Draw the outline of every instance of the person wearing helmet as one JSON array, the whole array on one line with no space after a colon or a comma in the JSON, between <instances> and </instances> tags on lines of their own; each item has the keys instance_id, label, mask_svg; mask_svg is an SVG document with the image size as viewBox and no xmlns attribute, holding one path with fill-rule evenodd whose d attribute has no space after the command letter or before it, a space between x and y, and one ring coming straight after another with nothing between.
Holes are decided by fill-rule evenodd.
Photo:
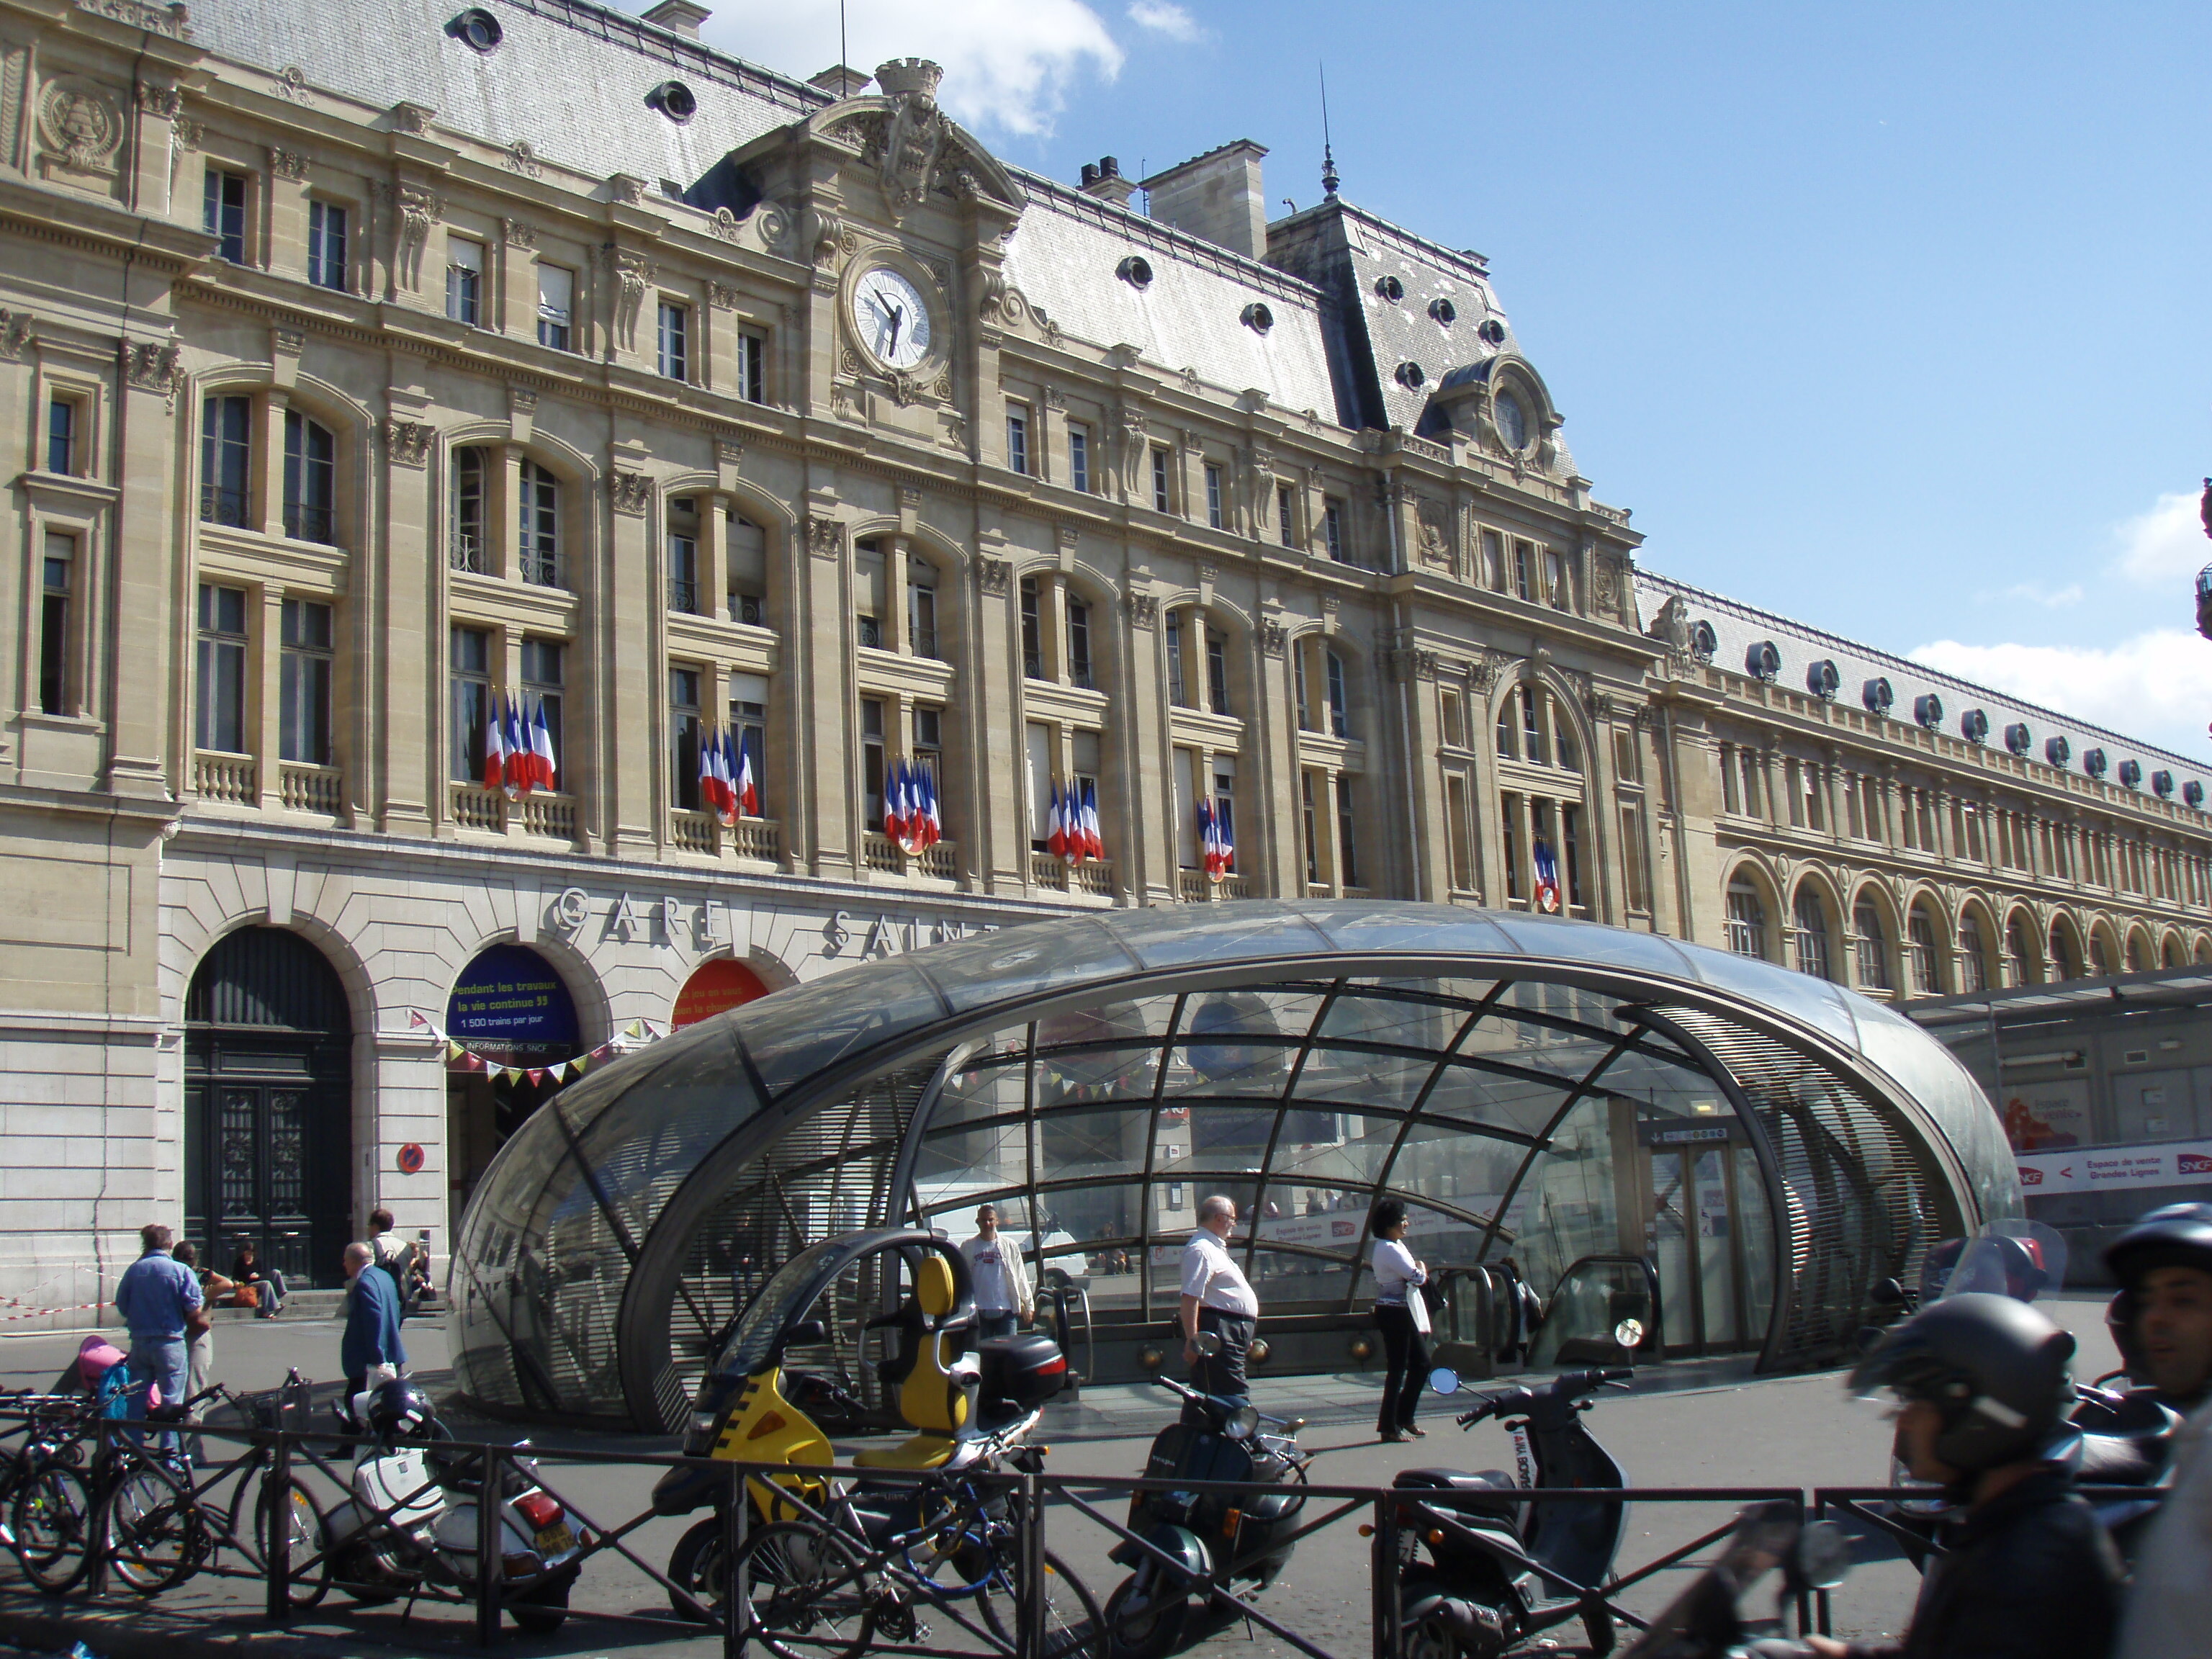
<instances>
[{"instance_id":1,"label":"person wearing helmet","mask_svg":"<svg viewBox=\"0 0 2212 1659\"><path fill-rule=\"evenodd\" d=\"M2148 1382L2163 1402L2191 1414L2172 1437L2172 1485L2137 1554L2119 1650L2124 1659L2154 1659L2203 1650L2206 1631L2212 1630L2212 1205L2186 1202L2152 1211L2106 1249L2106 1261L2121 1288L2110 1316L2130 1376Z\"/></svg>"},{"instance_id":2,"label":"person wearing helmet","mask_svg":"<svg viewBox=\"0 0 2212 1659\"><path fill-rule=\"evenodd\" d=\"M1851 1373L1850 1390L1863 1397L1887 1389L1897 1397L1896 1451L1915 1478L1939 1484L1968 1511L1950 1550L1929 1565L1908 1631L1901 1643L1862 1644L1808 1636L1804 1647L1827 1659L2100 1659L2110 1651L2120 1614L2122 1571L2117 1553L2087 1505L2070 1492L2070 1476L2044 1456L2075 1400L2069 1365L2075 1342L2036 1309L2003 1294L1967 1291L1945 1297L1896 1329Z\"/></svg>"}]
</instances>

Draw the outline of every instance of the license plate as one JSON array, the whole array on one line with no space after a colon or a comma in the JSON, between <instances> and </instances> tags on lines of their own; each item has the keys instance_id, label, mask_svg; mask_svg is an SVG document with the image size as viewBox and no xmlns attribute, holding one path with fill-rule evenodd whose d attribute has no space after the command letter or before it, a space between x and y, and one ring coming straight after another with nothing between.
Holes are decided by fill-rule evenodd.
<instances>
[{"instance_id":1,"label":"license plate","mask_svg":"<svg viewBox=\"0 0 2212 1659\"><path fill-rule=\"evenodd\" d=\"M536 1548L542 1556L551 1557L565 1553L575 1547L574 1534L566 1524L556 1524L538 1531L535 1536Z\"/></svg>"}]
</instances>

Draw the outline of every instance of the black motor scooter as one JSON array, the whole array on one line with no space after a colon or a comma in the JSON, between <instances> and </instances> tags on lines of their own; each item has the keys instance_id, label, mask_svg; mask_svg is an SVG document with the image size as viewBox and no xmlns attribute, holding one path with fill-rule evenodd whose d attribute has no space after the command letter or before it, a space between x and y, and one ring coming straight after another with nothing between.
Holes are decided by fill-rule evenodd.
<instances>
[{"instance_id":1,"label":"black motor scooter","mask_svg":"<svg viewBox=\"0 0 2212 1659\"><path fill-rule=\"evenodd\" d=\"M1295 1440L1304 1419L1267 1418L1249 1403L1209 1395L1165 1377L1153 1379L1184 1401L1182 1418L1155 1437L1144 1475L1150 1484L1133 1494L1127 1527L1153 1547L1148 1551L1124 1539L1109 1558L1133 1572L1109 1597L1103 1615L1109 1639L1110 1659L1158 1659L1181 1644L1194 1596L1216 1602L1215 1592L1257 1594L1280 1575L1296 1546L1285 1536L1293 1530L1304 1498L1291 1492L1201 1493L1177 1488L1176 1482L1218 1481L1251 1488L1304 1484L1309 1458ZM1202 1352L1218 1352L1218 1336L1202 1332L1196 1340Z\"/></svg>"},{"instance_id":2,"label":"black motor scooter","mask_svg":"<svg viewBox=\"0 0 2212 1659\"><path fill-rule=\"evenodd\" d=\"M1851 1541L1835 1522L1802 1524L1796 1505L1785 1501L1771 1501L1747 1507L1719 1555L1648 1627L1622 1659L1733 1659L1747 1654L1748 1644L1781 1638L1783 1646L1805 1651L1785 1635L1784 1610L1801 1595L1837 1589L1844 1581L1851 1562ZM1781 1575L1774 1613L1770 1619L1746 1616L1746 1598L1769 1571L1779 1568Z\"/></svg>"},{"instance_id":3,"label":"black motor scooter","mask_svg":"<svg viewBox=\"0 0 2212 1659\"><path fill-rule=\"evenodd\" d=\"M1619 1500L1523 1499L1519 1493L1529 1488L1621 1490L1626 1474L1582 1421L1591 1395L1633 1376L1627 1368L1565 1371L1548 1382L1487 1395L1456 1419L1464 1429L1492 1416L1504 1419L1516 1446L1517 1471L1465 1473L1434 1468L1402 1470L1395 1480L1405 1651L1409 1659L1492 1659L1538 1632L1581 1618L1594 1655L1610 1652L1615 1632L1602 1594L1624 1528L1626 1504ZM1457 1394L1462 1379L1448 1367L1431 1375L1436 1393Z\"/></svg>"}]
</instances>

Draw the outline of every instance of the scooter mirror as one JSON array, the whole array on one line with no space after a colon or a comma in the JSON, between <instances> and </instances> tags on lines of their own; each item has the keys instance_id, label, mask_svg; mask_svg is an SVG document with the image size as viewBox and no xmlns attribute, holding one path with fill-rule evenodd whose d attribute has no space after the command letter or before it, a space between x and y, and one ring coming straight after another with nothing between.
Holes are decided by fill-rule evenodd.
<instances>
[{"instance_id":1,"label":"scooter mirror","mask_svg":"<svg viewBox=\"0 0 2212 1659\"><path fill-rule=\"evenodd\" d=\"M1644 1338L1645 1328L1642 1322L1632 1317L1621 1320L1614 1328L1613 1337L1617 1345L1623 1349L1632 1351L1639 1346Z\"/></svg>"},{"instance_id":2,"label":"scooter mirror","mask_svg":"<svg viewBox=\"0 0 2212 1659\"><path fill-rule=\"evenodd\" d=\"M1849 1534L1834 1521L1824 1521L1808 1524L1801 1530L1794 1549L1792 1565L1796 1579L1806 1589L1820 1591L1834 1590L1846 1580L1851 1564L1852 1547Z\"/></svg>"},{"instance_id":3,"label":"scooter mirror","mask_svg":"<svg viewBox=\"0 0 2212 1659\"><path fill-rule=\"evenodd\" d=\"M1193 1340L1192 1346L1200 1355L1206 1357L1218 1356L1222 1350L1221 1339L1216 1332L1200 1332Z\"/></svg>"},{"instance_id":4,"label":"scooter mirror","mask_svg":"<svg viewBox=\"0 0 2212 1659\"><path fill-rule=\"evenodd\" d=\"M1876 1308L1896 1309L1903 1307L1905 1299L1904 1291L1899 1281L1893 1278L1887 1278L1875 1284L1869 1292L1869 1302Z\"/></svg>"},{"instance_id":5,"label":"scooter mirror","mask_svg":"<svg viewBox=\"0 0 2212 1659\"><path fill-rule=\"evenodd\" d=\"M1441 1395L1449 1395L1458 1391L1461 1386L1461 1380L1455 1370L1449 1367L1440 1366L1432 1370L1428 1382L1431 1391Z\"/></svg>"},{"instance_id":6,"label":"scooter mirror","mask_svg":"<svg viewBox=\"0 0 2212 1659\"><path fill-rule=\"evenodd\" d=\"M823 1322L817 1320L806 1320L796 1323L789 1328L787 1340L790 1346L814 1346L824 1343L828 1339L826 1328Z\"/></svg>"}]
</instances>

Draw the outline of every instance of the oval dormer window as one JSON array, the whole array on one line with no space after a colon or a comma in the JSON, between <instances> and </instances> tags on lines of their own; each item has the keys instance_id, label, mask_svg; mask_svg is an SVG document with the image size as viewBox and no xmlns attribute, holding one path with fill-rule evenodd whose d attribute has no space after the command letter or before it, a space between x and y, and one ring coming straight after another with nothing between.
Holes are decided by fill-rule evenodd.
<instances>
[{"instance_id":1,"label":"oval dormer window","mask_svg":"<svg viewBox=\"0 0 2212 1659\"><path fill-rule=\"evenodd\" d=\"M1509 389L1498 392L1494 401L1497 424L1501 439L1509 451L1517 453L1527 450L1528 441L1528 421L1525 408L1517 394Z\"/></svg>"},{"instance_id":2,"label":"oval dormer window","mask_svg":"<svg viewBox=\"0 0 2212 1659\"><path fill-rule=\"evenodd\" d=\"M1481 338L1493 345L1501 345L1506 337L1504 326L1498 319L1492 318L1485 320L1480 326L1477 331Z\"/></svg>"},{"instance_id":3,"label":"oval dormer window","mask_svg":"<svg viewBox=\"0 0 2212 1659\"><path fill-rule=\"evenodd\" d=\"M2106 752L2100 747L2086 751L2082 757L2082 766L2085 773L2094 778L2102 778L2107 769L2108 763Z\"/></svg>"},{"instance_id":4,"label":"oval dormer window","mask_svg":"<svg viewBox=\"0 0 2212 1659\"><path fill-rule=\"evenodd\" d=\"M2069 764L2071 757L2070 742L2061 734L2048 739L2045 746L2045 760L2054 768L2063 769Z\"/></svg>"},{"instance_id":5,"label":"oval dormer window","mask_svg":"<svg viewBox=\"0 0 2212 1659\"><path fill-rule=\"evenodd\" d=\"M2025 723L2014 723L2005 727L2004 738L2006 747L2009 752L2017 757L2027 757L2033 745L2032 732Z\"/></svg>"},{"instance_id":6,"label":"oval dormer window","mask_svg":"<svg viewBox=\"0 0 2212 1659\"><path fill-rule=\"evenodd\" d=\"M1139 290L1147 289L1153 280L1153 272L1149 262L1140 256L1133 254L1119 261L1115 273L1119 278Z\"/></svg>"},{"instance_id":7,"label":"oval dormer window","mask_svg":"<svg viewBox=\"0 0 2212 1659\"><path fill-rule=\"evenodd\" d=\"M1717 648L1717 636L1710 622L1701 619L1692 625L1690 634L1690 646L1693 655L1700 661L1711 662Z\"/></svg>"},{"instance_id":8,"label":"oval dormer window","mask_svg":"<svg viewBox=\"0 0 2212 1659\"><path fill-rule=\"evenodd\" d=\"M1400 363L1394 374L1397 381L1410 390L1418 390L1425 383L1425 372L1418 362L1409 361Z\"/></svg>"},{"instance_id":9,"label":"oval dormer window","mask_svg":"<svg viewBox=\"0 0 2212 1659\"><path fill-rule=\"evenodd\" d=\"M1781 661L1778 648L1770 641L1762 641L1748 647L1746 658L1747 672L1762 681L1771 682L1778 675Z\"/></svg>"},{"instance_id":10,"label":"oval dormer window","mask_svg":"<svg viewBox=\"0 0 2212 1659\"><path fill-rule=\"evenodd\" d=\"M1270 308L1263 303L1255 301L1246 306L1242 312L1240 320L1255 332L1264 335L1272 328L1273 320Z\"/></svg>"},{"instance_id":11,"label":"oval dormer window","mask_svg":"<svg viewBox=\"0 0 2212 1659\"><path fill-rule=\"evenodd\" d=\"M670 81L658 85L648 96L647 102L670 119L680 125L687 122L696 113L697 105L695 94L682 82Z\"/></svg>"},{"instance_id":12,"label":"oval dormer window","mask_svg":"<svg viewBox=\"0 0 2212 1659\"><path fill-rule=\"evenodd\" d=\"M1840 677L1836 664L1831 659L1822 659L1811 665L1808 671L1807 682L1808 691L1824 701L1832 701L1837 694L1840 683Z\"/></svg>"},{"instance_id":13,"label":"oval dormer window","mask_svg":"<svg viewBox=\"0 0 2212 1659\"><path fill-rule=\"evenodd\" d=\"M1867 680L1863 686L1862 701L1869 713L1883 715L1888 714L1893 702L1893 690L1885 677Z\"/></svg>"},{"instance_id":14,"label":"oval dormer window","mask_svg":"<svg viewBox=\"0 0 2212 1659\"><path fill-rule=\"evenodd\" d=\"M1440 297L1431 301L1428 308L1429 316L1443 327L1449 328L1456 319L1456 309L1452 301L1446 298Z\"/></svg>"},{"instance_id":15,"label":"oval dormer window","mask_svg":"<svg viewBox=\"0 0 2212 1659\"><path fill-rule=\"evenodd\" d=\"M488 53L497 47L503 39L503 30L496 18L486 9L471 8L457 15L447 27L447 33L479 53Z\"/></svg>"},{"instance_id":16,"label":"oval dormer window","mask_svg":"<svg viewBox=\"0 0 2212 1659\"><path fill-rule=\"evenodd\" d=\"M1374 285L1376 295L1389 303L1396 304L1404 299L1404 289L1401 281L1395 276L1386 275L1378 278Z\"/></svg>"},{"instance_id":17,"label":"oval dormer window","mask_svg":"<svg viewBox=\"0 0 2212 1659\"><path fill-rule=\"evenodd\" d=\"M1916 699L1914 710L1916 722L1925 729L1933 730L1941 725L1943 716L1943 705L1940 696L1935 694L1923 694Z\"/></svg>"}]
</instances>

